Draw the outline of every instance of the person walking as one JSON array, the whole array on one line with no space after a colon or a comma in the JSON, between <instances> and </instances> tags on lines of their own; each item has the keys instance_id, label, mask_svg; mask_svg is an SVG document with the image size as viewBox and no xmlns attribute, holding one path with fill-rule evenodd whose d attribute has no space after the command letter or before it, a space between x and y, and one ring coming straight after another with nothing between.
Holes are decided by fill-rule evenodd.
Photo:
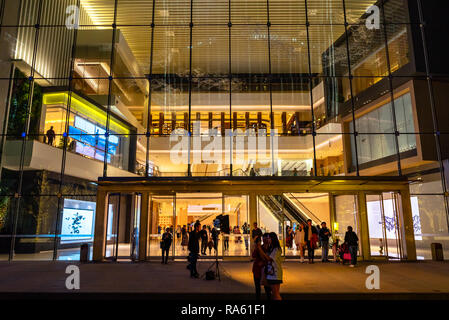
<instances>
[{"instance_id":1,"label":"person walking","mask_svg":"<svg viewBox=\"0 0 449 320\"><path fill-rule=\"evenodd\" d=\"M316 247L316 243L318 238L318 232L316 228L312 225L312 220L310 219L308 220L307 221L307 225L304 230L305 234L305 239L308 251L308 257L309 263L314 263L314 251Z\"/></svg>"},{"instance_id":2,"label":"person walking","mask_svg":"<svg viewBox=\"0 0 449 320\"><path fill-rule=\"evenodd\" d=\"M287 226L286 229L286 246L288 249L292 249L293 245L293 239L294 235L293 232L293 228L289 226Z\"/></svg>"},{"instance_id":3,"label":"person walking","mask_svg":"<svg viewBox=\"0 0 449 320\"><path fill-rule=\"evenodd\" d=\"M201 253L202 255L206 255L206 251L207 247L208 237L207 226L205 225L203 225L203 227L201 231L200 230L201 248Z\"/></svg>"},{"instance_id":4,"label":"person walking","mask_svg":"<svg viewBox=\"0 0 449 320\"><path fill-rule=\"evenodd\" d=\"M193 231L191 231L189 235L188 250L190 251L189 256L189 260L190 264L189 266L190 272L190 276L194 278L198 278L199 277L199 273L197 271L197 261L200 250L199 244L201 223L197 222L196 221Z\"/></svg>"},{"instance_id":5,"label":"person walking","mask_svg":"<svg viewBox=\"0 0 449 320\"><path fill-rule=\"evenodd\" d=\"M266 276L267 282L270 286L272 291L272 296L273 300L282 300L280 293L280 286L283 282L282 257L282 250L276 233L272 232L269 235L269 241L270 247L269 256L271 259L268 263L266 267Z\"/></svg>"},{"instance_id":6,"label":"person walking","mask_svg":"<svg viewBox=\"0 0 449 320\"><path fill-rule=\"evenodd\" d=\"M262 240L261 237L256 237L254 245L254 249L252 253L253 263L252 270L255 287L256 295L256 300L261 300L261 289L262 275L262 271L265 266L271 259L264 251L261 244Z\"/></svg>"},{"instance_id":7,"label":"person walking","mask_svg":"<svg viewBox=\"0 0 449 320\"><path fill-rule=\"evenodd\" d=\"M187 230L185 225L184 225L181 230L181 243L183 252L188 245L189 240Z\"/></svg>"},{"instance_id":8,"label":"person walking","mask_svg":"<svg viewBox=\"0 0 449 320\"><path fill-rule=\"evenodd\" d=\"M170 249L172 242L172 235L170 232L170 228L166 228L166 229L165 233L163 233L161 242L162 256L162 264L167 264L168 262L169 249ZM165 259L164 257L165 255Z\"/></svg>"},{"instance_id":9,"label":"person walking","mask_svg":"<svg viewBox=\"0 0 449 320\"><path fill-rule=\"evenodd\" d=\"M357 262L358 240L359 240L357 235L353 230L352 226L348 226L344 241L348 246L351 257L351 262L350 267L355 267L355 266Z\"/></svg>"},{"instance_id":10,"label":"person walking","mask_svg":"<svg viewBox=\"0 0 449 320\"><path fill-rule=\"evenodd\" d=\"M299 249L300 258L300 262L303 263L304 261L304 248L306 247L304 225L302 222L301 225L300 223L297 232L296 230L295 236L294 238L297 249L298 251Z\"/></svg>"},{"instance_id":11,"label":"person walking","mask_svg":"<svg viewBox=\"0 0 449 320\"><path fill-rule=\"evenodd\" d=\"M322 262L329 262L328 258L329 244L329 238L331 234L330 230L326 227L326 222L321 222L321 227L319 233L319 238L321 243L322 251Z\"/></svg>"}]
</instances>

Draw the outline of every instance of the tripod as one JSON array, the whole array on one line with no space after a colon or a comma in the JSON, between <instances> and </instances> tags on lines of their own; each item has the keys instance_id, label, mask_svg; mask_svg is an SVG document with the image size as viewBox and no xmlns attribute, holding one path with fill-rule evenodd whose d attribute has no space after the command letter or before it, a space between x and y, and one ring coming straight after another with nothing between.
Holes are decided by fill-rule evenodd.
<instances>
[{"instance_id":1,"label":"tripod","mask_svg":"<svg viewBox=\"0 0 449 320\"><path fill-rule=\"evenodd\" d=\"M219 281L221 281L220 274L220 270L218 258L218 248L214 248L215 252L215 260L208 268L203 274L201 277L202 280L210 270L211 271L215 268L214 274L216 279L217 277Z\"/></svg>"}]
</instances>

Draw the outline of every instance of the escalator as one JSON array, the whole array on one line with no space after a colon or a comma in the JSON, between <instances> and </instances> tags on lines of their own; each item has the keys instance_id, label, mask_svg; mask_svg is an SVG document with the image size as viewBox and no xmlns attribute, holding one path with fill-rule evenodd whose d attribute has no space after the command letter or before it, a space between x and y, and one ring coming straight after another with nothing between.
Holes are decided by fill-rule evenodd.
<instances>
[{"instance_id":1,"label":"escalator","mask_svg":"<svg viewBox=\"0 0 449 320\"><path fill-rule=\"evenodd\" d=\"M297 198L292 194L285 194L287 195L260 196L261 201L265 204L276 217L280 221L294 221L294 222L307 224L307 220L311 219L314 225L322 223L298 198ZM282 211L286 215L284 216L282 215Z\"/></svg>"}]
</instances>

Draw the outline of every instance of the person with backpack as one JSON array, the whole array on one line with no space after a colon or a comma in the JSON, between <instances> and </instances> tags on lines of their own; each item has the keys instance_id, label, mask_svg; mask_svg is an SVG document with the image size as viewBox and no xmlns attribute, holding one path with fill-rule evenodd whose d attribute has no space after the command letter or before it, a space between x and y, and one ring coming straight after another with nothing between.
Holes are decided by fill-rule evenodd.
<instances>
[{"instance_id":1,"label":"person with backpack","mask_svg":"<svg viewBox=\"0 0 449 320\"><path fill-rule=\"evenodd\" d=\"M166 228L166 232L162 235L161 243L162 255L162 264L167 264L168 262L169 249L170 249L172 242L172 235L170 232L170 228ZM165 255L165 259L164 257Z\"/></svg>"},{"instance_id":2,"label":"person with backpack","mask_svg":"<svg viewBox=\"0 0 449 320\"><path fill-rule=\"evenodd\" d=\"M357 262L358 240L359 240L356 233L353 230L352 226L348 226L344 241L348 246L351 257L351 262L350 267L355 267L355 266Z\"/></svg>"}]
</instances>

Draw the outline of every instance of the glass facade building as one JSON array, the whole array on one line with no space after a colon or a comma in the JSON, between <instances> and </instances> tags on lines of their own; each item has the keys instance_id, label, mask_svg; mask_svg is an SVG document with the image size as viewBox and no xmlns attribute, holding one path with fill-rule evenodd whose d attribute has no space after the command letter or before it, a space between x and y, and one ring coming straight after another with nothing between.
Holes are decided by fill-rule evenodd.
<instances>
[{"instance_id":1,"label":"glass facade building","mask_svg":"<svg viewBox=\"0 0 449 320\"><path fill-rule=\"evenodd\" d=\"M449 107L449 64L444 54L447 5L439 1L401 0L0 0L0 260L50 260L79 259L79 245L85 243L93 244L98 232L103 232L102 257L110 258L159 255L159 242L162 229L170 227L175 237L172 256L183 256L182 229L197 220L222 229L218 251L219 256L248 256L252 245L247 226L257 221L264 230L278 232L287 256L297 256L300 250L289 243L289 228L295 231L300 223L310 217L316 224L326 220L337 236L350 224L361 234L368 232L365 257L403 258L401 230L408 223L400 215L403 206L410 206L417 259L431 259L430 243L439 242L449 255ZM99 179L103 181L140 181L164 182L220 181L232 190L233 180L266 183L288 181L334 181L334 189L305 193L281 189L275 194L259 194L252 199L248 192L225 192L212 188L207 193L188 191L141 193L138 189L106 194L106 204L98 200ZM371 182L378 178L407 179L410 193L405 197L391 190L365 193L362 206L360 198L347 192L338 182L353 178ZM144 241L140 239L143 205L148 215ZM97 218L98 205L107 206L105 219Z\"/></svg>"}]
</instances>

